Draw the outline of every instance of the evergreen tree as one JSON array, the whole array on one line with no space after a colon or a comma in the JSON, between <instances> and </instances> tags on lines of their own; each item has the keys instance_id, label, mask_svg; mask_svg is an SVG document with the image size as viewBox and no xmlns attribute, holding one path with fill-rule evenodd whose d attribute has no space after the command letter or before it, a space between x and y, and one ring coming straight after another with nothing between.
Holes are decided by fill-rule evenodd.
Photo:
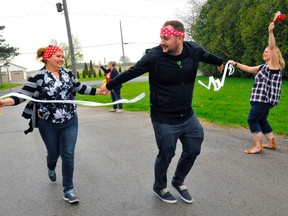
<instances>
[{"instance_id":1,"label":"evergreen tree","mask_svg":"<svg viewBox=\"0 0 288 216\"><path fill-rule=\"evenodd\" d=\"M95 74L93 65L91 60L90 59L89 68L89 78L91 78L93 74ZM95 75L94 76L95 78Z\"/></svg>"},{"instance_id":2,"label":"evergreen tree","mask_svg":"<svg viewBox=\"0 0 288 216\"><path fill-rule=\"evenodd\" d=\"M100 68L99 67L98 73L99 77L102 77L102 72Z\"/></svg>"},{"instance_id":3,"label":"evergreen tree","mask_svg":"<svg viewBox=\"0 0 288 216\"><path fill-rule=\"evenodd\" d=\"M2 66L8 63L15 57L20 53L16 52L18 51L18 48L9 46L10 45L5 43L5 39L3 39L1 32L0 33L0 86L2 86L2 77L1 70ZM5 26L0 26L0 31L5 29Z\"/></svg>"},{"instance_id":4,"label":"evergreen tree","mask_svg":"<svg viewBox=\"0 0 288 216\"><path fill-rule=\"evenodd\" d=\"M6 40L2 38L4 37L0 34L0 65L10 62L10 60L20 54L16 51L18 51L18 48L14 47L12 47L8 44L5 43ZM0 26L0 31L6 28L5 27L5 26Z\"/></svg>"},{"instance_id":5,"label":"evergreen tree","mask_svg":"<svg viewBox=\"0 0 288 216\"><path fill-rule=\"evenodd\" d=\"M88 73L88 67L86 63L84 63L84 68L82 76L83 74L83 78L87 78L85 77L88 76L89 71Z\"/></svg>"}]
</instances>

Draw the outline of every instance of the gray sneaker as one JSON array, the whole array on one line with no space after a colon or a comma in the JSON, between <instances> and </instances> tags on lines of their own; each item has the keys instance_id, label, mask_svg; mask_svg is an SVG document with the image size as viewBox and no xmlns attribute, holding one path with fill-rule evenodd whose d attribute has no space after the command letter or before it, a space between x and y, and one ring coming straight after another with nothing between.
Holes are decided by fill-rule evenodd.
<instances>
[{"instance_id":1,"label":"gray sneaker","mask_svg":"<svg viewBox=\"0 0 288 216\"><path fill-rule=\"evenodd\" d=\"M167 203L176 203L177 201L175 197L170 193L168 188L162 189L163 190L158 190L154 188L153 189L154 193L163 201Z\"/></svg>"},{"instance_id":2,"label":"gray sneaker","mask_svg":"<svg viewBox=\"0 0 288 216\"><path fill-rule=\"evenodd\" d=\"M63 199L67 201L71 204L74 204L79 203L79 199L78 198L75 194L73 190L70 190L66 192L65 191Z\"/></svg>"},{"instance_id":3,"label":"gray sneaker","mask_svg":"<svg viewBox=\"0 0 288 216\"><path fill-rule=\"evenodd\" d=\"M177 186L177 185L172 183L172 186L179 192L181 199L187 203L192 203L193 201L193 199L189 193L187 187L183 184Z\"/></svg>"},{"instance_id":4,"label":"gray sneaker","mask_svg":"<svg viewBox=\"0 0 288 216\"><path fill-rule=\"evenodd\" d=\"M56 174L55 170L52 170L48 169L48 175L49 179L53 182L55 182L57 177Z\"/></svg>"}]
</instances>

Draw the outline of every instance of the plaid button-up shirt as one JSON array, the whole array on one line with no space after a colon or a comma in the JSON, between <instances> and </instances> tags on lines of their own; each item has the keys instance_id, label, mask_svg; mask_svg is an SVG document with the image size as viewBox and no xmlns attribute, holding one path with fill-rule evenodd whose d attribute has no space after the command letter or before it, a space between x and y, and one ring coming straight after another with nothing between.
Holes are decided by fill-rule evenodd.
<instances>
[{"instance_id":1,"label":"plaid button-up shirt","mask_svg":"<svg viewBox=\"0 0 288 216\"><path fill-rule=\"evenodd\" d=\"M271 70L268 68L268 64L267 63L262 65L261 66L258 72L255 77L255 82L253 86L251 95L250 100L250 102L258 102L269 103L276 106L278 103L280 99L281 88L282 82L282 75L281 70Z\"/></svg>"}]
</instances>

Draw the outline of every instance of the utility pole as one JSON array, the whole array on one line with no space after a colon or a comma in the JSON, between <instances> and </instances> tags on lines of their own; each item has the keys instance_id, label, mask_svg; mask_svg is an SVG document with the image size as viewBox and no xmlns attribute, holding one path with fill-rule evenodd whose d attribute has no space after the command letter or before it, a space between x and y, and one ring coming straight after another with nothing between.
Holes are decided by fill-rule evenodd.
<instances>
[{"instance_id":1,"label":"utility pole","mask_svg":"<svg viewBox=\"0 0 288 216\"><path fill-rule=\"evenodd\" d=\"M66 24L68 39L70 52L71 58L72 67L72 71L75 76L77 76L76 72L76 68L75 57L73 44L71 32L70 23L68 14L68 10L66 0L62 0L63 2L63 4L59 3L56 3L56 7L58 12L62 12L64 9L64 12Z\"/></svg>"},{"instance_id":2,"label":"utility pole","mask_svg":"<svg viewBox=\"0 0 288 216\"><path fill-rule=\"evenodd\" d=\"M2 77L2 71L1 73L2 66L0 64L0 86L4 85L3 84Z\"/></svg>"},{"instance_id":3,"label":"utility pole","mask_svg":"<svg viewBox=\"0 0 288 216\"><path fill-rule=\"evenodd\" d=\"M8 76L8 80L10 92L12 91L11 88L11 71L9 70L10 66L11 65L7 64L3 66L6 68L7 76Z\"/></svg>"},{"instance_id":4,"label":"utility pole","mask_svg":"<svg viewBox=\"0 0 288 216\"><path fill-rule=\"evenodd\" d=\"M120 29L121 37L122 51L122 56L123 60L124 70L122 71L125 71L126 70L125 65L126 67L126 63L124 51L124 46L122 32L121 20L120 22Z\"/></svg>"}]
</instances>

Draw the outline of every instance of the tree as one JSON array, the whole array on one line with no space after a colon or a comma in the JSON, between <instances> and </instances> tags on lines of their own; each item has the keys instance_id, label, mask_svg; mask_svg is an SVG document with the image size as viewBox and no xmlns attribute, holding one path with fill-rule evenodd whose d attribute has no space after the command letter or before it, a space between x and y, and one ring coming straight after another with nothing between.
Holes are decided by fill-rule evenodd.
<instances>
[{"instance_id":1,"label":"tree","mask_svg":"<svg viewBox=\"0 0 288 216\"><path fill-rule=\"evenodd\" d=\"M202 8L202 7L206 1L207 0L190 0L188 4L189 5L188 9L184 9L183 11L179 11L177 14L178 17L182 20L186 30L186 34L191 38L192 36L191 34L193 30L192 31L192 26L196 21L199 15Z\"/></svg>"},{"instance_id":2,"label":"tree","mask_svg":"<svg viewBox=\"0 0 288 216\"><path fill-rule=\"evenodd\" d=\"M12 59L18 55L19 55L18 50L18 48L9 46L10 45L5 43L5 39L4 39L0 31L0 33L0 86L2 86L2 79L1 70L2 66L8 64ZM5 26L0 26L0 30L1 31L5 29Z\"/></svg>"},{"instance_id":3,"label":"tree","mask_svg":"<svg viewBox=\"0 0 288 216\"><path fill-rule=\"evenodd\" d=\"M84 63L84 69L82 73L82 77L85 78L86 78L86 77L88 74L88 67L86 63Z\"/></svg>"},{"instance_id":4,"label":"tree","mask_svg":"<svg viewBox=\"0 0 288 216\"><path fill-rule=\"evenodd\" d=\"M189 33L192 37L195 40L209 51L215 53L226 61L230 59L233 59L248 65L258 65L263 63L262 54L268 43L268 34L267 29L269 22L271 22L277 10L285 12L288 5L288 0L207 0L203 5L196 19L191 20L190 31ZM276 23L276 27L274 31L278 48L279 46L285 60L288 56L288 48L286 45L288 37L288 32L287 21ZM219 75L219 74L212 65L200 65L199 69L207 75ZM236 69L234 75L242 77L251 75ZM283 71L284 77L288 78L287 71L287 65ZM195 0L191 0L191 2L195 2Z\"/></svg>"},{"instance_id":5,"label":"tree","mask_svg":"<svg viewBox=\"0 0 288 216\"><path fill-rule=\"evenodd\" d=\"M122 56L121 55L120 60L121 65L124 65L124 62L126 64L130 62L130 58L127 56Z\"/></svg>"},{"instance_id":6,"label":"tree","mask_svg":"<svg viewBox=\"0 0 288 216\"><path fill-rule=\"evenodd\" d=\"M88 77L91 78L93 74L94 76L95 77L94 73L95 75L95 72L91 59L89 65Z\"/></svg>"},{"instance_id":7,"label":"tree","mask_svg":"<svg viewBox=\"0 0 288 216\"><path fill-rule=\"evenodd\" d=\"M64 57L64 67L70 69L72 69L72 64L70 52L69 44L67 44L63 42L61 42L58 44L57 40L53 39L51 41L50 39L50 44L53 45L59 45L63 50L65 56ZM72 35L73 46L74 48L74 53L76 64L81 62L83 59L82 49L80 43L79 39L75 37Z\"/></svg>"},{"instance_id":8,"label":"tree","mask_svg":"<svg viewBox=\"0 0 288 216\"><path fill-rule=\"evenodd\" d=\"M230 59L235 59L235 56L237 56L238 52L243 52L243 45L241 40L239 40L239 28L236 27L239 25L239 20L237 17L237 13L241 6L240 6L242 2L238 0L233 0L233 4L230 0L208 0L202 7L198 17L192 25L190 29L194 29L191 33L193 39L194 39L206 49L220 56L225 60ZM216 76L220 74L215 70L215 66L204 64L200 64L200 69L204 75L212 75Z\"/></svg>"}]
</instances>

